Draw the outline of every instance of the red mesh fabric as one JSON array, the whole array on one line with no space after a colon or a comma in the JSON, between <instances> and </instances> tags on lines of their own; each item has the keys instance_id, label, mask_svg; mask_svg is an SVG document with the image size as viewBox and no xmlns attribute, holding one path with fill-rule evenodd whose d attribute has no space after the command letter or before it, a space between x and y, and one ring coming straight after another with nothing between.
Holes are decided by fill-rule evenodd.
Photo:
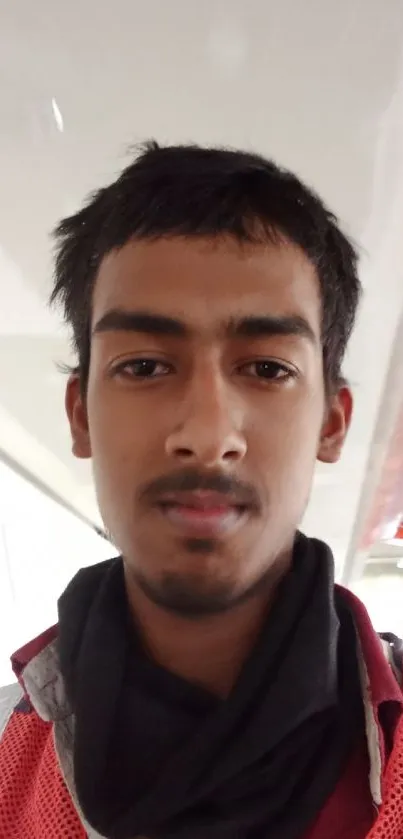
<instances>
[{"instance_id":1,"label":"red mesh fabric","mask_svg":"<svg viewBox=\"0 0 403 839\"><path fill-rule=\"evenodd\" d=\"M401 717L395 734L394 747L388 763L383 781L383 802L374 826L368 835L367 839L403 839L403 717Z\"/></svg>"},{"instance_id":2,"label":"red mesh fabric","mask_svg":"<svg viewBox=\"0 0 403 839\"><path fill-rule=\"evenodd\" d=\"M43 722L34 712L25 714L16 712L12 717L0 741L0 839L85 839L86 833L78 817L60 772L54 748L51 724Z\"/></svg>"},{"instance_id":3,"label":"red mesh fabric","mask_svg":"<svg viewBox=\"0 0 403 839\"><path fill-rule=\"evenodd\" d=\"M80 822L60 772L53 744L52 725L43 721L33 712L29 714L14 713L0 741L0 839L85 839L86 833ZM394 747L384 776L383 791L384 800L375 823L366 839L403 839L403 716L396 730Z\"/></svg>"}]
</instances>

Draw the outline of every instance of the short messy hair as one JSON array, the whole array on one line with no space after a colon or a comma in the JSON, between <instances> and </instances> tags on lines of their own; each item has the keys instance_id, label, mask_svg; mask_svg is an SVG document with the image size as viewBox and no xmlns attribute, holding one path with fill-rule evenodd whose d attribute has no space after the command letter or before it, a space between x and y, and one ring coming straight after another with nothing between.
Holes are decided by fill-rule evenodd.
<instances>
[{"instance_id":1,"label":"short messy hair","mask_svg":"<svg viewBox=\"0 0 403 839\"><path fill-rule=\"evenodd\" d=\"M78 212L60 221L54 232L55 246L55 271L51 302L62 304L65 321L71 326L78 373L82 384L86 388L90 359L90 329L93 288L101 262L108 253L125 245L128 241L171 236L208 237L232 236L240 242L279 241L284 238L298 245L315 266L320 284L322 303L322 340L325 381L331 387L341 382L343 358L354 323L361 290L357 269L358 257L356 248L340 228L338 220L313 190L307 187L297 176L257 154L222 148L205 148L194 145L164 146L151 142L145 144L116 180L95 192Z\"/></svg>"}]
</instances>

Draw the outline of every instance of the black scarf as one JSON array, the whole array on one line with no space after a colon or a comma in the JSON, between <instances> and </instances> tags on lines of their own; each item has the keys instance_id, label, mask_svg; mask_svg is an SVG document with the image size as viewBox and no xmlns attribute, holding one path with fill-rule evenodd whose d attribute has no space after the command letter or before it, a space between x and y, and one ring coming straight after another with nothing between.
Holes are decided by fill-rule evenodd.
<instances>
[{"instance_id":1,"label":"black scarf","mask_svg":"<svg viewBox=\"0 0 403 839\"><path fill-rule=\"evenodd\" d=\"M221 702L148 661L129 625L122 561L118 558L79 572L59 601L59 647L61 668L75 716L74 768L77 796L88 823L109 839L130 839L141 834L149 839L269 839L300 839L319 813L337 782L363 727L353 622L340 594L335 597L332 556L325 544L297 535L292 568L282 582L261 635L228 699Z\"/></svg>"}]
</instances>

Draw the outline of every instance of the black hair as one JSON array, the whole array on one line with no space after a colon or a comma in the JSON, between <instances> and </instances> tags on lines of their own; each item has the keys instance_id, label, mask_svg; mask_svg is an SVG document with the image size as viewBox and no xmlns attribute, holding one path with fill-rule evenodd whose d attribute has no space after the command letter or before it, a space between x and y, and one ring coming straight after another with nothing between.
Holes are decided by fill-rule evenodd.
<instances>
[{"instance_id":1,"label":"black hair","mask_svg":"<svg viewBox=\"0 0 403 839\"><path fill-rule=\"evenodd\" d=\"M81 383L85 390L89 370L91 305L93 288L101 262L108 253L134 239L150 239L164 236L213 237L228 234L242 242L280 241L284 237L299 246L315 266L320 283L322 300L322 341L326 385L337 385L341 380L341 367L348 340L353 327L361 289L357 271L358 255L352 243L341 230L337 220L317 195L290 172L257 154L218 148L203 148L195 145L163 147L150 141L114 182L94 193L81 210L60 222L54 232L56 247L55 272L51 303L61 302L65 319L71 327Z\"/></svg>"}]
</instances>

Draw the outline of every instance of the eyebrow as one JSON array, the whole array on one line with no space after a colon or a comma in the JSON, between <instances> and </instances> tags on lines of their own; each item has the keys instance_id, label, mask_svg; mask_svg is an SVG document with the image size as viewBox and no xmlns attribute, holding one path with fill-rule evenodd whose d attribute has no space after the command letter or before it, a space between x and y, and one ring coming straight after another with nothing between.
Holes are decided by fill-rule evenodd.
<instances>
[{"instance_id":1,"label":"eyebrow","mask_svg":"<svg viewBox=\"0 0 403 839\"><path fill-rule=\"evenodd\" d=\"M109 332L131 332L161 336L186 337L192 335L192 329L181 320L172 317L144 311L130 311L122 309L112 309L101 317L94 327L92 333L94 335ZM250 315L245 317L231 318L225 326L225 333L232 337L259 338L282 336L295 336L305 338L316 345L317 339L312 328L306 319L299 315L286 315L282 316L266 315Z\"/></svg>"},{"instance_id":2,"label":"eyebrow","mask_svg":"<svg viewBox=\"0 0 403 839\"><path fill-rule=\"evenodd\" d=\"M105 314L96 324L93 330L93 335L108 332L132 332L156 335L164 335L182 337L188 335L190 331L183 322L174 318L152 313L140 311L130 311L118 309L112 309Z\"/></svg>"},{"instance_id":3,"label":"eyebrow","mask_svg":"<svg viewBox=\"0 0 403 839\"><path fill-rule=\"evenodd\" d=\"M254 337L258 338L262 337L281 336L298 336L307 339L316 345L317 341L314 331L306 319L299 315L286 315L282 316L266 315L260 316L248 316L238 319L231 320L228 329L229 333L237 337Z\"/></svg>"}]
</instances>

